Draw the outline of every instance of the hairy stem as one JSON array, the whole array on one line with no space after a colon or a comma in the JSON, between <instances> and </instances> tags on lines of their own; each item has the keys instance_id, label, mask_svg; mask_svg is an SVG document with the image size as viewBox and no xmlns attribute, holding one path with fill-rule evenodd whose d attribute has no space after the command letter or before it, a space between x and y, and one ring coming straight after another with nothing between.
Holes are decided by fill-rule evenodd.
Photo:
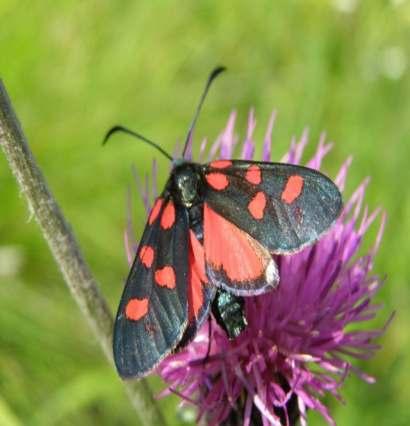
<instances>
[{"instance_id":1,"label":"hairy stem","mask_svg":"<svg viewBox=\"0 0 410 426\"><path fill-rule=\"evenodd\" d=\"M0 143L21 191L27 200L30 211L37 221L72 295L78 304L109 361L113 364L112 353L112 338L113 318L107 303L102 294L97 283L83 257L74 235L62 212L50 191L44 178L34 159L3 84L0 79ZM153 397L148 384L145 380L141 380L137 383L124 382L126 392L143 424L152 425L165 425L165 421Z\"/></svg>"}]
</instances>

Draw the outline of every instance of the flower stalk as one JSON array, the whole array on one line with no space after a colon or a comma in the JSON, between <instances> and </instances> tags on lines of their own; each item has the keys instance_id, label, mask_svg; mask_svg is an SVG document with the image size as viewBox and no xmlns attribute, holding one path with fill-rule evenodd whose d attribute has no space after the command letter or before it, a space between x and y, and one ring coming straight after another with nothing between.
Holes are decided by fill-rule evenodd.
<instances>
[{"instance_id":1,"label":"flower stalk","mask_svg":"<svg viewBox=\"0 0 410 426\"><path fill-rule=\"evenodd\" d=\"M113 365L112 354L112 339L113 317L106 301L82 254L79 246L73 233L60 208L52 194L31 152L4 85L0 79L0 144L11 168L21 192L27 200L30 213L36 220L72 295L86 319L109 362ZM136 383L124 382L126 392L141 419L141 424L166 424L156 402L153 397L148 384L144 379Z\"/></svg>"}]
</instances>

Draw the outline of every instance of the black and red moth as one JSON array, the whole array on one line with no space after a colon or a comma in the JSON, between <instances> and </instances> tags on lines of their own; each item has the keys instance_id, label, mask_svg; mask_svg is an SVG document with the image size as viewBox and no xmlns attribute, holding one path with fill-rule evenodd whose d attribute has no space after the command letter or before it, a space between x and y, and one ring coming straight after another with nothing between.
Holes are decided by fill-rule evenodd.
<instances>
[{"instance_id":1,"label":"black and red moth","mask_svg":"<svg viewBox=\"0 0 410 426\"><path fill-rule=\"evenodd\" d=\"M113 345L115 364L121 377L143 377L152 371L163 358L191 339L207 317L212 304L215 315L230 336L235 337L244 327L245 320L234 312L242 309L241 297L258 295L274 289L279 283L279 273L271 254L292 254L313 243L334 223L342 208L342 200L339 190L331 180L317 171L297 165L239 160L216 160L204 165L180 159L176 161L164 189L153 205L123 292L115 322ZM224 68L217 68L211 73L187 137L187 146L205 96L212 81ZM106 139L115 131L120 130L131 133L163 151L157 145L138 134L117 125L108 132Z\"/></svg>"}]
</instances>

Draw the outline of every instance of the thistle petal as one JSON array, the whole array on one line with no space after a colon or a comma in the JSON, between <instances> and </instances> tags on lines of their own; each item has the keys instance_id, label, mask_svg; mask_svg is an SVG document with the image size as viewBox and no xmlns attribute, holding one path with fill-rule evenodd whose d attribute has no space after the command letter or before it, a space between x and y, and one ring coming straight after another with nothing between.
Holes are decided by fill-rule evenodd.
<instances>
[{"instance_id":1,"label":"thistle petal","mask_svg":"<svg viewBox=\"0 0 410 426\"><path fill-rule=\"evenodd\" d=\"M369 384L376 380L353 365L354 359L370 359L380 347L375 340L384 333L393 316L389 318L384 327L372 330L359 328L375 317L382 306L374 303L374 298L383 283L377 276L371 275L374 258L380 246L387 216L380 208L370 212L367 206L363 207L365 192L369 181L367 177L346 202L343 212L330 231L317 243L292 256L275 256L281 279L280 286L274 291L258 296L244 298L248 327L236 339L230 340L213 319L205 323L194 340L187 347L165 359L158 368L159 373L169 386L161 395L175 393L185 402L198 407L198 421L204 418L209 425L224 424L233 414L246 426L252 424L255 415L263 425L293 425L298 419L302 426L308 425L307 411L312 410L319 412L329 425L336 425L322 398L328 393L343 402L340 391L347 376L352 373ZM209 158L232 158L238 140L234 134L236 115L234 111L230 116L226 127L209 149ZM308 139L308 131L304 130L299 140L293 139L284 160L290 163L300 164ZM253 135L257 123L252 109L248 121L247 133L241 149L243 159L253 159L255 146ZM332 145L322 133L315 153L306 165L319 170ZM380 223L375 242L367 254L359 255L359 250L368 230L378 219ZM263 144L262 161L271 161L271 136L276 116L274 111L269 121ZM336 183L343 192L352 160L350 156L342 165L335 179ZM125 236L126 251L129 261L135 252L135 246L131 220L129 218ZM147 209L156 191L156 182L151 187L152 197L139 181L137 186ZM206 156L207 143L204 139L200 151L200 157ZM152 171L156 175L155 162Z\"/></svg>"}]
</instances>

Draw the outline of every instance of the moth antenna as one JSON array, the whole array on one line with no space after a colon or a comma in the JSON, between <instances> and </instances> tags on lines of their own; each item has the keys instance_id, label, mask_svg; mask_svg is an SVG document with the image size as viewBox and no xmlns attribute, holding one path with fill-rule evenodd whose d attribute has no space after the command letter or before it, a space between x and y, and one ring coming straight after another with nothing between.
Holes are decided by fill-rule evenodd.
<instances>
[{"instance_id":1,"label":"moth antenna","mask_svg":"<svg viewBox=\"0 0 410 426\"><path fill-rule=\"evenodd\" d=\"M105 136L103 140L102 145L105 145L110 138L114 133L116 133L120 132L128 134L142 141L155 148L171 161L173 161L173 157L160 146L156 143L152 141L140 134L120 125L116 125L109 129Z\"/></svg>"},{"instance_id":2,"label":"moth antenna","mask_svg":"<svg viewBox=\"0 0 410 426\"><path fill-rule=\"evenodd\" d=\"M189 128L187 136L185 142L184 149L182 154L182 158L184 158L191 140L193 131L200 113L203 104L210 87L213 81L218 75L227 69L223 66L218 66L211 72L209 76L203 92L201 96L194 115L193 119Z\"/></svg>"}]
</instances>

